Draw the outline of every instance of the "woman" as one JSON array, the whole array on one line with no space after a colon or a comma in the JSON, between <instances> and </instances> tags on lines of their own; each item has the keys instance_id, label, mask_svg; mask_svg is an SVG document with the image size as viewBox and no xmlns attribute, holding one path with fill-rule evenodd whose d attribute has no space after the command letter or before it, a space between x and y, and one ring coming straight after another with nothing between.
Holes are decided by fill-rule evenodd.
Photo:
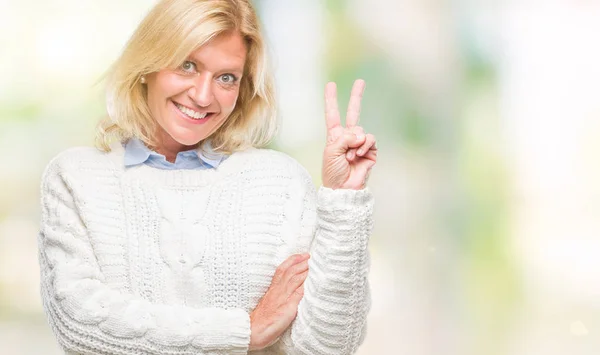
<instances>
[{"instance_id":1,"label":"woman","mask_svg":"<svg viewBox=\"0 0 600 355\"><path fill-rule=\"evenodd\" d=\"M250 351L260 354L353 354L364 338L366 318L369 305L367 244L371 227L372 197L363 185L376 159L375 139L357 126L364 81L355 82L344 128L340 123L335 84L326 86L328 140L323 157L323 186L316 192L306 171L294 160L273 150L259 149L274 135L274 95L264 45L254 10L247 0L162 0L144 19L108 75L108 119L99 125L99 148L73 148L58 155L47 167L42 180L42 221L39 235L42 297L44 308L59 343L69 354L244 354Z\"/></svg>"}]
</instances>

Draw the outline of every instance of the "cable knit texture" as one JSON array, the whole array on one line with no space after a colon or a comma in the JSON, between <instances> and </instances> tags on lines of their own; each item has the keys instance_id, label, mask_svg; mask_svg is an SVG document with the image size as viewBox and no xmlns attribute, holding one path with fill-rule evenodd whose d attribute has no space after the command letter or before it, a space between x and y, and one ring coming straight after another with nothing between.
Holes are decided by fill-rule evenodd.
<instances>
[{"instance_id":1,"label":"cable knit texture","mask_svg":"<svg viewBox=\"0 0 600 355\"><path fill-rule=\"evenodd\" d=\"M296 161L281 153L270 150L251 149L233 154L215 170L161 170L143 165L124 169L122 147L116 144L109 154L90 148L74 148L61 153L47 167L42 180L42 218L39 239L42 301L51 327L59 343L68 354L157 354L247 354L250 337L250 314L266 291L277 266L291 254L310 251L311 255L304 297L300 303L296 320L273 346L251 354L353 354L364 339L369 300L367 246L372 224L372 197L368 190L333 190L321 187L317 193L307 172Z\"/></svg>"}]
</instances>

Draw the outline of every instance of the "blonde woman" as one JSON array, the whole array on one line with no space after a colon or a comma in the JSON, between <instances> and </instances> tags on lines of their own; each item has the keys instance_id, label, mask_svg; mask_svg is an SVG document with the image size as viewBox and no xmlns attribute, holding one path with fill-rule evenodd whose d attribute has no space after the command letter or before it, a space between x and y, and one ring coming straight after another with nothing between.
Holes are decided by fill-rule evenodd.
<instances>
[{"instance_id":1,"label":"blonde woman","mask_svg":"<svg viewBox=\"0 0 600 355\"><path fill-rule=\"evenodd\" d=\"M364 338L369 301L367 246L372 223L372 196L363 185L377 158L374 138L357 126L364 81L355 82L345 124L341 126L334 83L326 87L328 141L323 156L323 186L316 191L308 174L296 161L279 152L260 148L273 137L276 128L272 80L255 12L248 0L161 0L142 22L108 74L108 118L99 125L97 148L72 148L52 159L42 179L42 218L39 238L42 300L47 317L60 346L69 354L255 354L353 354Z\"/></svg>"}]
</instances>

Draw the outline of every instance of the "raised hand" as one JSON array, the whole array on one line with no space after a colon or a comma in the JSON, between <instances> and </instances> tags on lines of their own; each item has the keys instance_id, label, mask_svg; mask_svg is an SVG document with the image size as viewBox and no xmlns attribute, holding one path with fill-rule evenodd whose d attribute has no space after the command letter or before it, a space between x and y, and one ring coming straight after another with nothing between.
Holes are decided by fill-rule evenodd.
<instances>
[{"instance_id":1,"label":"raised hand","mask_svg":"<svg viewBox=\"0 0 600 355\"><path fill-rule=\"evenodd\" d=\"M375 165L377 158L377 151L375 137L371 134L365 134L363 128L358 125L360 114L362 96L365 88L365 82L361 80L356 80L353 86L346 116L346 127L342 126L337 101L337 88L335 83L331 82L326 85L325 92L325 99L327 134L327 142L323 156L322 174L323 186L335 189L364 189L371 168Z\"/></svg>"},{"instance_id":2,"label":"raised hand","mask_svg":"<svg viewBox=\"0 0 600 355\"><path fill-rule=\"evenodd\" d=\"M295 318L297 313L298 305L304 294L303 284L308 274L308 254L296 254L287 258L276 270L269 288L254 310L250 315L251 327L251 338L249 348L250 351L262 349L271 345L276 342L278 338L289 326Z\"/></svg>"}]
</instances>

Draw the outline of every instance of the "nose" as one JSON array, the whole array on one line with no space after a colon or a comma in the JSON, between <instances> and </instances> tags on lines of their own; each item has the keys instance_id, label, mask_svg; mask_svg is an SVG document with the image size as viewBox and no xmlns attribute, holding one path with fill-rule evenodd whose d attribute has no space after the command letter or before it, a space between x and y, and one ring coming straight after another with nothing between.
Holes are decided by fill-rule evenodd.
<instances>
[{"instance_id":1,"label":"nose","mask_svg":"<svg viewBox=\"0 0 600 355\"><path fill-rule=\"evenodd\" d=\"M207 107L213 102L214 98L212 84L212 76L208 73L202 73L193 78L193 85L189 88L188 93L197 105L203 107Z\"/></svg>"}]
</instances>

